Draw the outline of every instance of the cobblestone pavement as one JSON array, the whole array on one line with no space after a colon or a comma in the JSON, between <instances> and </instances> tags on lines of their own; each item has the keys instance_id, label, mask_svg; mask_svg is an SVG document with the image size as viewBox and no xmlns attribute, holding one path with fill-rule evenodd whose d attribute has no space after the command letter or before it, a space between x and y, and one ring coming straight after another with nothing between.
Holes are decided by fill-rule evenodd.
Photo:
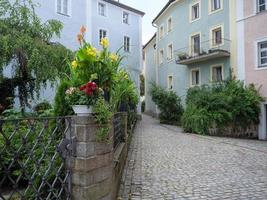
<instances>
[{"instance_id":1,"label":"cobblestone pavement","mask_svg":"<svg viewBox=\"0 0 267 200\"><path fill-rule=\"evenodd\" d=\"M215 200L233 199L240 200L267 200L267 142L247 140L201 136L182 133L181 129L172 126L160 125L158 121L148 116L144 115L142 120L137 126L130 148L129 154L123 176L119 193L119 199L130 199L134 200L141 199L146 200L150 199L161 200L183 199L190 200L208 199Z\"/></svg>"}]
</instances>

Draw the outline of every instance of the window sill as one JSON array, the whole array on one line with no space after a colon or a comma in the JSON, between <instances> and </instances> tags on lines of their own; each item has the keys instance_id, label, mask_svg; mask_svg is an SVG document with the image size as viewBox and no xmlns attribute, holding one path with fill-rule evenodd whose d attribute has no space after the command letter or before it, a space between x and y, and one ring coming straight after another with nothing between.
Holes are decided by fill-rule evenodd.
<instances>
[{"instance_id":1,"label":"window sill","mask_svg":"<svg viewBox=\"0 0 267 200\"><path fill-rule=\"evenodd\" d=\"M267 70L267 65L265 66L257 66L255 69L256 71Z\"/></svg>"},{"instance_id":2,"label":"window sill","mask_svg":"<svg viewBox=\"0 0 267 200\"><path fill-rule=\"evenodd\" d=\"M219 12L223 10L223 8L222 8L215 10L211 10L209 11L209 15L211 15Z\"/></svg>"},{"instance_id":3,"label":"window sill","mask_svg":"<svg viewBox=\"0 0 267 200\"><path fill-rule=\"evenodd\" d=\"M56 13L59 15L61 15L66 17L70 17L70 15L58 12Z\"/></svg>"},{"instance_id":4,"label":"window sill","mask_svg":"<svg viewBox=\"0 0 267 200\"><path fill-rule=\"evenodd\" d=\"M193 23L201 19L201 17L199 17L199 18L191 20L190 18L190 23Z\"/></svg>"}]
</instances>

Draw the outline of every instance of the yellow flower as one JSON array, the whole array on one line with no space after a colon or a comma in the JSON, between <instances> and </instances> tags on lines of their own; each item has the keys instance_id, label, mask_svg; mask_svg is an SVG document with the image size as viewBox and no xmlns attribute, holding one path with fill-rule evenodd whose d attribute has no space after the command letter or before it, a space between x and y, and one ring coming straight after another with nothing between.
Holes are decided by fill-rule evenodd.
<instances>
[{"instance_id":1,"label":"yellow flower","mask_svg":"<svg viewBox=\"0 0 267 200\"><path fill-rule=\"evenodd\" d=\"M76 60L74 60L71 64L72 68L75 69L77 68L78 64Z\"/></svg>"},{"instance_id":2,"label":"yellow flower","mask_svg":"<svg viewBox=\"0 0 267 200\"><path fill-rule=\"evenodd\" d=\"M109 56L112 61L116 62L118 59L119 58L118 55L114 54L110 54L110 56Z\"/></svg>"},{"instance_id":3,"label":"yellow flower","mask_svg":"<svg viewBox=\"0 0 267 200\"><path fill-rule=\"evenodd\" d=\"M88 56L96 57L97 55L97 50L95 48L91 47L90 47L88 48L87 48L86 52Z\"/></svg>"},{"instance_id":4,"label":"yellow flower","mask_svg":"<svg viewBox=\"0 0 267 200\"><path fill-rule=\"evenodd\" d=\"M107 48L109 46L109 42L107 38L102 38L100 44L104 47L102 48Z\"/></svg>"}]
</instances>

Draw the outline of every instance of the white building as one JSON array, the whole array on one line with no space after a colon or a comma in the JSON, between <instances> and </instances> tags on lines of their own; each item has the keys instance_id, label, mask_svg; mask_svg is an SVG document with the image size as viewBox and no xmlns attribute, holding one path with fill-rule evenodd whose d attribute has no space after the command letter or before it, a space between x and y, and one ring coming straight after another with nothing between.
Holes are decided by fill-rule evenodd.
<instances>
[{"instance_id":1,"label":"white building","mask_svg":"<svg viewBox=\"0 0 267 200\"><path fill-rule=\"evenodd\" d=\"M33 0L38 5L36 9L36 13L44 21L51 19L56 19L62 22L64 26L60 39L55 39L60 43L73 50L77 50L79 48L79 44L77 41L77 35L79 32L81 26L85 26L87 30L86 35L86 40L96 47L100 49L99 41L103 37L107 37L110 42L110 47L111 51L116 51L121 47L120 54L126 57L123 62L123 67L130 73L131 77L135 82L138 89L140 84L139 77L142 70L142 18L145 13L114 0ZM49 100L53 99L54 95L53 89L47 93L46 89L41 96Z\"/></svg>"}]
</instances>

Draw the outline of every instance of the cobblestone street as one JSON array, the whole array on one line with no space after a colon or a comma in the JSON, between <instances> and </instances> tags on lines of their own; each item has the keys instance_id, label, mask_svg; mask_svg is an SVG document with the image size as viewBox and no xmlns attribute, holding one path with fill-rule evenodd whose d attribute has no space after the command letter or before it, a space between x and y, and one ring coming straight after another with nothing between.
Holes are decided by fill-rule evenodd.
<instances>
[{"instance_id":1,"label":"cobblestone street","mask_svg":"<svg viewBox=\"0 0 267 200\"><path fill-rule=\"evenodd\" d=\"M133 137L123 177L119 194L119 199L130 199L134 200L141 199L145 200L152 199L158 200L185 199L189 200L208 199L221 200L225 199L252 200L267 200L267 142L213 137L201 136L183 133L179 128L165 125L160 125L158 121L148 116L144 115L142 120L138 125Z\"/></svg>"}]
</instances>

